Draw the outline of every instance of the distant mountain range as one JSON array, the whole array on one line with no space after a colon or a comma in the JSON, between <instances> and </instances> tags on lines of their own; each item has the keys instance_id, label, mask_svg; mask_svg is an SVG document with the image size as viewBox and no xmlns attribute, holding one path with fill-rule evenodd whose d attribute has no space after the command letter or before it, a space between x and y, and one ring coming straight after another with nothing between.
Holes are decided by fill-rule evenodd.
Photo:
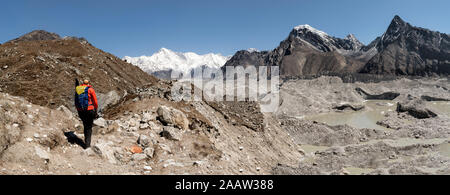
<instances>
[{"instance_id":1,"label":"distant mountain range","mask_svg":"<svg viewBox=\"0 0 450 195\"><path fill-rule=\"evenodd\" d=\"M214 54L212 53L203 55L199 55L195 53L191 52L183 53L179 52L175 52L165 48L162 48L156 53L151 56L131 57L127 56L122 59L126 60L126 61L139 67L146 72L161 78L170 78L171 71L176 71L184 73L188 73L198 68L205 68L218 69L224 65L230 57L224 56L220 54Z\"/></svg>"},{"instance_id":2,"label":"distant mountain range","mask_svg":"<svg viewBox=\"0 0 450 195\"><path fill-rule=\"evenodd\" d=\"M414 27L402 20L399 16L395 16L385 33L367 46L363 44L353 35L349 35L343 39L334 37L327 34L308 25L301 25L294 28L286 39L280 43L278 47L271 51L248 51L246 50L238 51L224 66L252 65L259 66L280 66L280 73L284 76L291 76L312 75L332 73L363 73L393 75L415 75L419 76L446 75L450 75L450 40L449 35L432 31L422 28Z\"/></svg>"},{"instance_id":3,"label":"distant mountain range","mask_svg":"<svg viewBox=\"0 0 450 195\"><path fill-rule=\"evenodd\" d=\"M115 69L126 61L159 78L170 79L172 71L191 73L195 70L208 68L217 69L227 66L279 66L281 76L294 76L332 74L355 74L353 73L384 75L445 76L450 75L450 35L413 26L402 20L399 16L395 16L384 34L367 45L360 42L352 33L344 38L334 37L324 32L307 25L301 25L293 28L288 37L280 43L278 47L271 51L259 51L255 48L239 51L232 57L213 53L201 55L190 52L185 53L175 52L165 48L150 56L132 57L126 56L119 62L115 60L105 60L100 58L113 59L112 55L94 49L84 38L70 37L61 37L57 34L39 30L29 33L0 45L4 53L0 60L3 65L1 81L13 82L12 78L19 78L21 74L10 68L14 64L29 62L18 56L12 56L21 53L25 57L29 57L31 62L48 66L53 60L57 64L71 63L103 65ZM126 77L124 83L134 83L136 79ZM78 70L82 70L84 66L78 65L74 70L81 76ZM132 66L132 71L141 76L141 71ZM95 52L99 59L92 57ZM18 74L13 76L5 73ZM67 53L57 54L62 51ZM5 87L0 84L0 89ZM71 59L65 57L71 55ZM150 80L146 76L145 81ZM25 51L15 51L21 49ZM46 49L43 54L42 49ZM35 58L39 58L38 63ZM116 80L116 76L111 78Z\"/></svg>"}]
</instances>

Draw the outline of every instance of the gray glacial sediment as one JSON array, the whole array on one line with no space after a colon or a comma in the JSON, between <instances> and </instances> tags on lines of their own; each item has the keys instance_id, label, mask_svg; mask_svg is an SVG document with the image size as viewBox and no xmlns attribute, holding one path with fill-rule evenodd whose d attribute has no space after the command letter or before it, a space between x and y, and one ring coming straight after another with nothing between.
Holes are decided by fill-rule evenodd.
<instances>
[{"instance_id":1,"label":"gray glacial sediment","mask_svg":"<svg viewBox=\"0 0 450 195\"><path fill-rule=\"evenodd\" d=\"M322 77L311 80L288 80L282 84L281 94L282 104L277 114L282 126L305 153L297 167L280 164L271 169L273 174L298 174L302 175L317 174L376 174L450 174L450 157L447 153L450 149L450 112L450 108L445 101L450 95L446 89L450 87L449 83L442 79L431 78L415 79L408 79L404 78L376 83L344 83L339 77ZM368 120L383 128L373 128L355 127L355 123L347 119L358 120ZM350 105L365 105L364 110L354 111ZM343 111L336 110L337 105L342 105ZM317 120L316 114L321 118L326 117L326 120ZM333 122L333 117L340 121ZM329 125L333 123L343 125ZM303 104L295 103L301 101Z\"/></svg>"}]
</instances>

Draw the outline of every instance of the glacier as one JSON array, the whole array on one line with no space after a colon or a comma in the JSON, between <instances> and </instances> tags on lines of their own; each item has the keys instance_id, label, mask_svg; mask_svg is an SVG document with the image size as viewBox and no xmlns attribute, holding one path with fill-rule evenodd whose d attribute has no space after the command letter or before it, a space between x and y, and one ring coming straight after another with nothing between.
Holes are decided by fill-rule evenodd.
<instances>
[{"instance_id":1,"label":"glacier","mask_svg":"<svg viewBox=\"0 0 450 195\"><path fill-rule=\"evenodd\" d=\"M181 53L183 52L175 52L171 50L166 48L162 48L156 53L150 56L146 56L134 57L126 56L122 59L132 64L139 67L144 71L151 74L153 73L167 71L173 71L185 73L189 72L197 68L206 67L206 68L217 69L223 66L232 56L224 56L220 54L209 53L207 54L201 55L191 52Z\"/></svg>"}]
</instances>

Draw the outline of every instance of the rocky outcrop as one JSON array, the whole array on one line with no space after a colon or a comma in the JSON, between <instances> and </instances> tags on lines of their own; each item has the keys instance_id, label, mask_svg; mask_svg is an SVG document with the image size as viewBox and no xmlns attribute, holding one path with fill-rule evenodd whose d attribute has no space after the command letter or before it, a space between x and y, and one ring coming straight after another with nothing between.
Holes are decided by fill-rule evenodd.
<instances>
[{"instance_id":1,"label":"rocky outcrop","mask_svg":"<svg viewBox=\"0 0 450 195\"><path fill-rule=\"evenodd\" d=\"M46 168L52 156L49 152L56 148L66 144L63 131L73 129L77 123L72 116L67 114L66 109L54 110L34 105L26 101L24 98L11 96L7 94L0 93L0 160L2 164L9 163L23 163L36 168Z\"/></svg>"},{"instance_id":2,"label":"rocky outcrop","mask_svg":"<svg viewBox=\"0 0 450 195\"><path fill-rule=\"evenodd\" d=\"M172 127L170 127L166 126L165 128L164 126L162 133L161 131L160 136L165 138L169 140L178 141L180 141L182 137L182 130Z\"/></svg>"},{"instance_id":3,"label":"rocky outcrop","mask_svg":"<svg viewBox=\"0 0 450 195\"><path fill-rule=\"evenodd\" d=\"M179 128L184 130L188 130L189 128L189 121L184 113L176 109L167 107L166 106L162 106L157 109L158 118L163 124L168 125L173 125Z\"/></svg>"},{"instance_id":4,"label":"rocky outcrop","mask_svg":"<svg viewBox=\"0 0 450 195\"><path fill-rule=\"evenodd\" d=\"M96 144L90 149L102 158L106 159L109 163L114 164L118 163L117 162L117 160L114 154L113 143L111 142L107 142L102 140Z\"/></svg>"},{"instance_id":5,"label":"rocky outcrop","mask_svg":"<svg viewBox=\"0 0 450 195\"><path fill-rule=\"evenodd\" d=\"M98 102L99 106L98 110L101 112L102 111L109 106L116 104L120 101L121 97L117 91L113 90L105 94L99 93L97 93Z\"/></svg>"},{"instance_id":6,"label":"rocky outcrop","mask_svg":"<svg viewBox=\"0 0 450 195\"><path fill-rule=\"evenodd\" d=\"M380 94L371 94L365 91L365 90L361 88L357 88L355 89L364 99L369 100L393 100L400 96L400 93L392 92L388 92Z\"/></svg>"},{"instance_id":7,"label":"rocky outcrop","mask_svg":"<svg viewBox=\"0 0 450 195\"><path fill-rule=\"evenodd\" d=\"M99 119L94 120L94 125L104 128L107 127L107 121L103 118L97 118Z\"/></svg>"},{"instance_id":8,"label":"rocky outcrop","mask_svg":"<svg viewBox=\"0 0 450 195\"><path fill-rule=\"evenodd\" d=\"M24 98L12 96L8 94L0 93L0 161L3 152L7 150L13 145L20 142L33 142L50 149L52 149L62 144L64 140L63 130L74 128L77 123L74 119L71 114L67 114L68 111L51 110L47 108L33 105L25 100Z\"/></svg>"},{"instance_id":9,"label":"rocky outcrop","mask_svg":"<svg viewBox=\"0 0 450 195\"><path fill-rule=\"evenodd\" d=\"M407 99L397 103L397 112L406 112L410 115L416 118L421 119L432 118L437 116L437 114L427 108L423 101L421 99L408 96L408 98Z\"/></svg>"}]
</instances>

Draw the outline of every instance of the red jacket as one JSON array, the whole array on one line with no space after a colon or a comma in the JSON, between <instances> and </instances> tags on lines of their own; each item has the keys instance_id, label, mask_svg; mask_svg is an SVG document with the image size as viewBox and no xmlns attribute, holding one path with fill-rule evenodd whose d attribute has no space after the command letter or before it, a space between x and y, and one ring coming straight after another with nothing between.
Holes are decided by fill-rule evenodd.
<instances>
[{"instance_id":1,"label":"red jacket","mask_svg":"<svg viewBox=\"0 0 450 195\"><path fill-rule=\"evenodd\" d=\"M91 85L90 85L83 84L79 86L85 86L89 87L88 91L88 95L89 99L88 98L89 105L87 110L95 110L93 109L97 110L98 108L98 103L95 91L92 87ZM81 109L76 108L79 110Z\"/></svg>"}]
</instances>

